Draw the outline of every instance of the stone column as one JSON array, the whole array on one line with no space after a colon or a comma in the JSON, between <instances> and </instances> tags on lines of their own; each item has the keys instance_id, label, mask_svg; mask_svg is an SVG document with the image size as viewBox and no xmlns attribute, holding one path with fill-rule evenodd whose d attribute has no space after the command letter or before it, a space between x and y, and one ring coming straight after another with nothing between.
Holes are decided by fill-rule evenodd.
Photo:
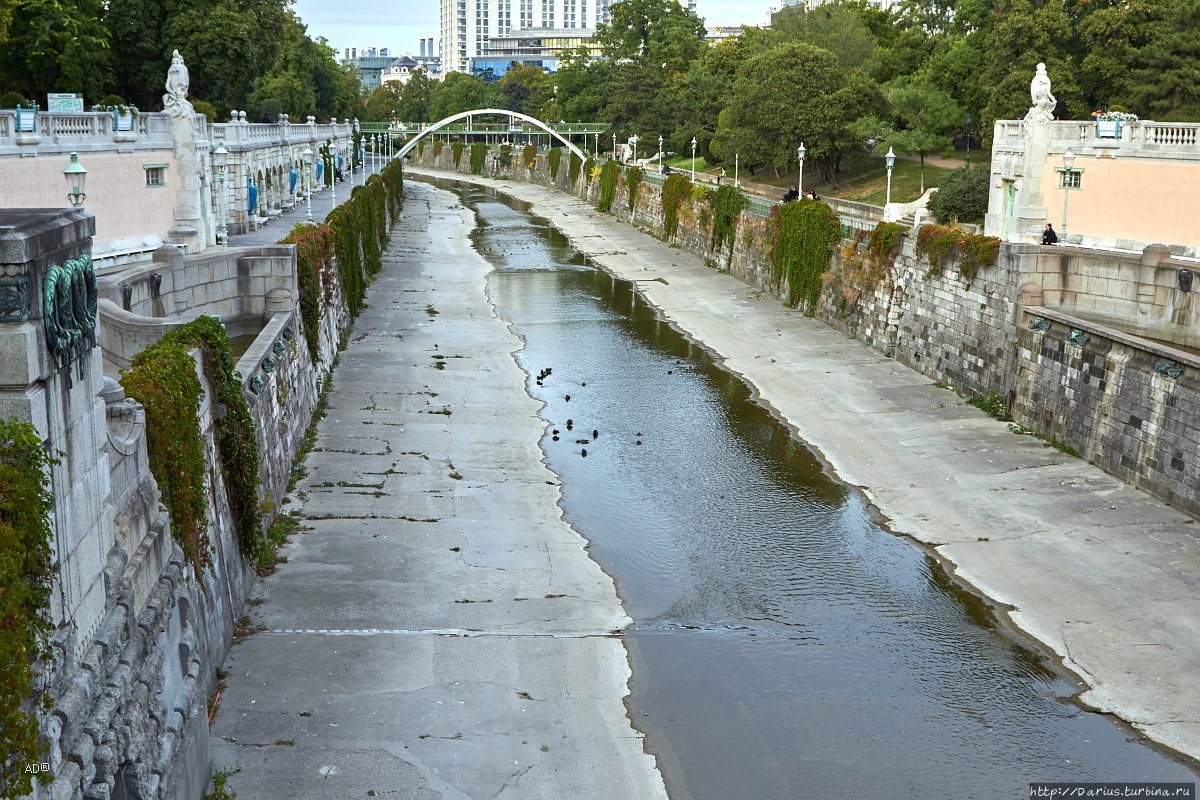
<instances>
[{"instance_id":1,"label":"stone column","mask_svg":"<svg viewBox=\"0 0 1200 800\"><path fill-rule=\"evenodd\" d=\"M103 387L102 356L96 339L97 299L90 244L95 231L95 218L83 210L36 209L32 210L0 209L0 416L31 422L60 462L52 471L54 548L59 576L52 600L52 616L58 628L56 640L67 662L79 657L78 649L92 640L105 609L104 566L113 541L109 462L103 447L108 436L105 404L99 393Z\"/></svg>"}]
</instances>

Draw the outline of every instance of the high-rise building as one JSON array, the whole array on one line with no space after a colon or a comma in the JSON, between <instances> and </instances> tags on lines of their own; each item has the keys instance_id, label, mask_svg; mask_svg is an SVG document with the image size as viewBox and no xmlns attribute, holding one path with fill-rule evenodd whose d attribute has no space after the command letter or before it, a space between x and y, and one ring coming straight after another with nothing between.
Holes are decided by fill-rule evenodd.
<instances>
[{"instance_id":1,"label":"high-rise building","mask_svg":"<svg viewBox=\"0 0 1200 800\"><path fill-rule=\"evenodd\" d=\"M441 49L442 69L447 73L455 71L466 72L470 70L471 59L486 55L492 37L505 36L524 29L593 30L599 23L608 21L609 5L616 0L441 0ZM688 2L689 9L694 7L694 0Z\"/></svg>"}]
</instances>

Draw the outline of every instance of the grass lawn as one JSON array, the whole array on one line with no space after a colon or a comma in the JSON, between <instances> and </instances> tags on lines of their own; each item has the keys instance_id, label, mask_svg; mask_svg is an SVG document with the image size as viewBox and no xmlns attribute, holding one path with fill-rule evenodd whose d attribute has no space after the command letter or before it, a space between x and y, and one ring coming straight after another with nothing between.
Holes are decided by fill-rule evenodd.
<instances>
[{"instance_id":1,"label":"grass lawn","mask_svg":"<svg viewBox=\"0 0 1200 800\"><path fill-rule=\"evenodd\" d=\"M665 159L664 163L673 169L690 173L692 166L692 161L690 153L682 156L672 156ZM698 154L695 161L695 169L697 173L708 171L710 166L703 157ZM717 167L711 167L713 170Z\"/></svg>"},{"instance_id":2,"label":"grass lawn","mask_svg":"<svg viewBox=\"0 0 1200 800\"><path fill-rule=\"evenodd\" d=\"M826 188L823 192L818 186L818 191L844 199L880 206L885 204L887 188L887 169L881 157L878 166L840 186L835 190ZM896 203L906 203L915 201L921 196L920 185L920 161L897 158L893 171L891 199ZM927 163L925 169L925 189L937 187L951 169Z\"/></svg>"}]
</instances>

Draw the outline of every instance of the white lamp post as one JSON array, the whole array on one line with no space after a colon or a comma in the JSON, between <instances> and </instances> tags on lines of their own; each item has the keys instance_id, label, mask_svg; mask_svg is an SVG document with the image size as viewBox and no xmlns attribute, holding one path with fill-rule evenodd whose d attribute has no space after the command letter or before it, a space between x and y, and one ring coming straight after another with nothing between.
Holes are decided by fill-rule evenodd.
<instances>
[{"instance_id":1,"label":"white lamp post","mask_svg":"<svg viewBox=\"0 0 1200 800\"><path fill-rule=\"evenodd\" d=\"M71 151L69 164L64 168L63 173L68 189L67 198L74 208L81 209L86 198L85 188L87 170L78 162L77 152Z\"/></svg>"},{"instance_id":2,"label":"white lamp post","mask_svg":"<svg viewBox=\"0 0 1200 800\"><path fill-rule=\"evenodd\" d=\"M612 153L611 158L616 159L617 158L616 143L616 136L615 132L612 136Z\"/></svg>"},{"instance_id":3,"label":"white lamp post","mask_svg":"<svg viewBox=\"0 0 1200 800\"><path fill-rule=\"evenodd\" d=\"M664 140L662 135L658 136L658 159L660 167L661 168L663 157L663 144Z\"/></svg>"},{"instance_id":4,"label":"white lamp post","mask_svg":"<svg viewBox=\"0 0 1200 800\"><path fill-rule=\"evenodd\" d=\"M635 166L637 162L637 153L636 148L639 140L638 136L635 134L629 137L629 143L632 149L632 159Z\"/></svg>"},{"instance_id":5,"label":"white lamp post","mask_svg":"<svg viewBox=\"0 0 1200 800\"><path fill-rule=\"evenodd\" d=\"M885 161L887 172L887 185L885 205L885 220L890 221L888 209L887 207L890 206L890 199L892 172L896 157L893 148L889 146L889 150L885 157Z\"/></svg>"},{"instance_id":6,"label":"white lamp post","mask_svg":"<svg viewBox=\"0 0 1200 800\"><path fill-rule=\"evenodd\" d=\"M1064 193L1063 216L1061 241L1065 246L1067 235L1067 216L1069 192L1073 189L1072 168L1076 156L1069 146L1063 156L1063 187Z\"/></svg>"},{"instance_id":7,"label":"white lamp post","mask_svg":"<svg viewBox=\"0 0 1200 800\"><path fill-rule=\"evenodd\" d=\"M331 191L331 209L336 208L337 204L336 199L336 165L337 153L336 149L331 140L326 147L329 154L329 163L328 168Z\"/></svg>"},{"instance_id":8,"label":"white lamp post","mask_svg":"<svg viewBox=\"0 0 1200 800\"><path fill-rule=\"evenodd\" d=\"M219 187L218 204L218 212L220 216L219 235L222 244L227 245L228 241L226 203L227 199L225 186L228 152L221 141L214 152L215 163L217 167Z\"/></svg>"},{"instance_id":9,"label":"white lamp post","mask_svg":"<svg viewBox=\"0 0 1200 800\"><path fill-rule=\"evenodd\" d=\"M803 166L806 153L806 149L802 141L797 151L799 164L797 193L798 197L802 197Z\"/></svg>"},{"instance_id":10,"label":"white lamp post","mask_svg":"<svg viewBox=\"0 0 1200 800\"><path fill-rule=\"evenodd\" d=\"M698 143L694 135L691 141L692 160L691 173L691 179L694 184L695 181L695 159L697 144Z\"/></svg>"},{"instance_id":11,"label":"white lamp post","mask_svg":"<svg viewBox=\"0 0 1200 800\"><path fill-rule=\"evenodd\" d=\"M734 187L736 190L739 186L739 154L735 152L735 182Z\"/></svg>"},{"instance_id":12,"label":"white lamp post","mask_svg":"<svg viewBox=\"0 0 1200 800\"><path fill-rule=\"evenodd\" d=\"M312 165L313 153L310 147L306 147L302 154L305 177L307 184L306 200L307 216L307 223L314 223L311 205L311 199L313 188L312 171L314 168Z\"/></svg>"}]
</instances>

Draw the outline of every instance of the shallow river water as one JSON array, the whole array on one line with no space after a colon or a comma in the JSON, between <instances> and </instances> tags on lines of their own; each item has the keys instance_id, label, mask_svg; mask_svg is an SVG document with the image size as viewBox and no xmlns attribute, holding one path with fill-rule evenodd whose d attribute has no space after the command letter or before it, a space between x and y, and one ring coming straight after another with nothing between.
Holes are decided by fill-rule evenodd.
<instances>
[{"instance_id":1,"label":"shallow river water","mask_svg":"<svg viewBox=\"0 0 1200 800\"><path fill-rule=\"evenodd\" d=\"M827 473L811 452L753 399L747 386L656 316L628 284L594 268L542 220L489 190L460 186L455 189L477 214L476 248L496 267L488 282L492 302L526 344L518 357L549 426L542 444L550 467L562 478L564 516L589 541L591 554L612 577L636 625L626 635L633 669L629 713L659 759L673 799L720 800L794 798L1027 798L1030 781L1194 781L1191 769L1142 743L1131 730L1069 701L1081 687L1035 648L1000 628L988 605L957 588L924 548L879 528L861 497ZM539 386L535 376L546 367L553 373Z\"/></svg>"}]
</instances>

